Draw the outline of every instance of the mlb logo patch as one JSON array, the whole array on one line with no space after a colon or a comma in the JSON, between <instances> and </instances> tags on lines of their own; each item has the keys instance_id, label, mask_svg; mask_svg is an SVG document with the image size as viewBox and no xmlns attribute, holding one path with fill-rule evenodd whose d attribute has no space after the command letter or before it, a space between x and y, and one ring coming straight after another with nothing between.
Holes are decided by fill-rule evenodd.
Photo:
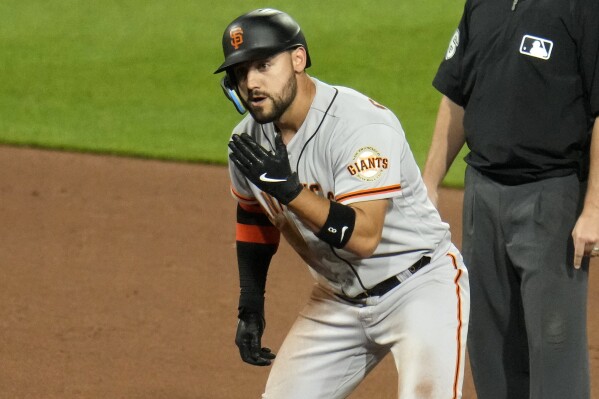
<instances>
[{"instance_id":1,"label":"mlb logo patch","mask_svg":"<svg viewBox=\"0 0 599 399\"><path fill-rule=\"evenodd\" d=\"M524 35L519 49L520 53L529 56L546 60L550 58L553 46L553 42L550 40L542 38L529 35Z\"/></svg>"}]
</instances>

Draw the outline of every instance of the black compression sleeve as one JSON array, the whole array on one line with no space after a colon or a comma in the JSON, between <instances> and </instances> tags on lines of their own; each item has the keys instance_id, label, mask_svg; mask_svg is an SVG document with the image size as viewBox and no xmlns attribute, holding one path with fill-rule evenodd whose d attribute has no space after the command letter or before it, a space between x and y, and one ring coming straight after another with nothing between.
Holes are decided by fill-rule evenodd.
<instances>
[{"instance_id":1,"label":"black compression sleeve","mask_svg":"<svg viewBox=\"0 0 599 399\"><path fill-rule=\"evenodd\" d=\"M254 312L264 315L264 297L267 274L272 257L277 250L279 233L259 207L243 207L238 203L237 212L237 237L236 246L239 274L240 289L239 306L239 317L245 313Z\"/></svg>"},{"instance_id":2,"label":"black compression sleeve","mask_svg":"<svg viewBox=\"0 0 599 399\"><path fill-rule=\"evenodd\" d=\"M264 315L264 295L267 275L271 259L276 251L276 246L271 244L261 244L237 241L237 254L239 273L240 289L239 308L239 316L246 312L257 312Z\"/></svg>"}]
</instances>

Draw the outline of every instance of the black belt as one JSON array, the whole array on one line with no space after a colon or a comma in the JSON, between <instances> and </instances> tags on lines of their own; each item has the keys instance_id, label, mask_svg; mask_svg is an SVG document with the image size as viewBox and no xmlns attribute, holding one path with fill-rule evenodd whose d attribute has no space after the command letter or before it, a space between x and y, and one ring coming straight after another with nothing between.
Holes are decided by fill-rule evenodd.
<instances>
[{"instance_id":1,"label":"black belt","mask_svg":"<svg viewBox=\"0 0 599 399\"><path fill-rule=\"evenodd\" d=\"M396 287L401 283L400 279L396 276L393 276L379 283L373 287L350 299L363 299L368 297L377 296L382 296L388 292L392 289ZM407 269L412 275L430 263L431 259L430 257L424 256L410 267Z\"/></svg>"}]
</instances>

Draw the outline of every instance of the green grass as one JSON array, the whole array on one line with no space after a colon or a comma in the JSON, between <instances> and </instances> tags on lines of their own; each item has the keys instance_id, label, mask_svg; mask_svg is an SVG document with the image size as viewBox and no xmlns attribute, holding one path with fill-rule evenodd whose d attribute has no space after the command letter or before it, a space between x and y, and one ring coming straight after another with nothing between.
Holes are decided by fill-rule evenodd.
<instances>
[{"instance_id":1,"label":"green grass","mask_svg":"<svg viewBox=\"0 0 599 399\"><path fill-rule=\"evenodd\" d=\"M265 4L257 1L109 0L90 1L78 0L3 0L0 7L0 142L12 144L197 162L224 163L226 159L226 143L232 127L241 119L223 95L213 71L222 61L221 38L224 28L236 16ZM452 0L426 0L422 2L399 2L387 0L378 2L317 1L289 2L273 0L266 5L287 11L300 23L307 38L313 63L308 73L326 82L353 87L392 109L401 120L418 162L423 167L440 96L430 84L460 16L463 2ZM445 180L448 185L462 185L463 163L460 159Z\"/></svg>"}]
</instances>

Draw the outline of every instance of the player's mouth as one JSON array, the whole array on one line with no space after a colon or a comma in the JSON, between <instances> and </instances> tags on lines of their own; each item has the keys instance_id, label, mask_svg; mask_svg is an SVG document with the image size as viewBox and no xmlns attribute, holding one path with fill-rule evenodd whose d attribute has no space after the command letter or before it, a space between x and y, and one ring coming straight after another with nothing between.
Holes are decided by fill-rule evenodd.
<instances>
[{"instance_id":1,"label":"player's mouth","mask_svg":"<svg viewBox=\"0 0 599 399\"><path fill-rule=\"evenodd\" d=\"M263 106L266 101L269 97L266 93L262 93L258 91L251 91L248 96L248 103L252 106L259 107Z\"/></svg>"},{"instance_id":2,"label":"player's mouth","mask_svg":"<svg viewBox=\"0 0 599 399\"><path fill-rule=\"evenodd\" d=\"M253 105L251 106L262 106L267 99L269 97L265 96L251 96L249 99L249 103Z\"/></svg>"}]
</instances>

